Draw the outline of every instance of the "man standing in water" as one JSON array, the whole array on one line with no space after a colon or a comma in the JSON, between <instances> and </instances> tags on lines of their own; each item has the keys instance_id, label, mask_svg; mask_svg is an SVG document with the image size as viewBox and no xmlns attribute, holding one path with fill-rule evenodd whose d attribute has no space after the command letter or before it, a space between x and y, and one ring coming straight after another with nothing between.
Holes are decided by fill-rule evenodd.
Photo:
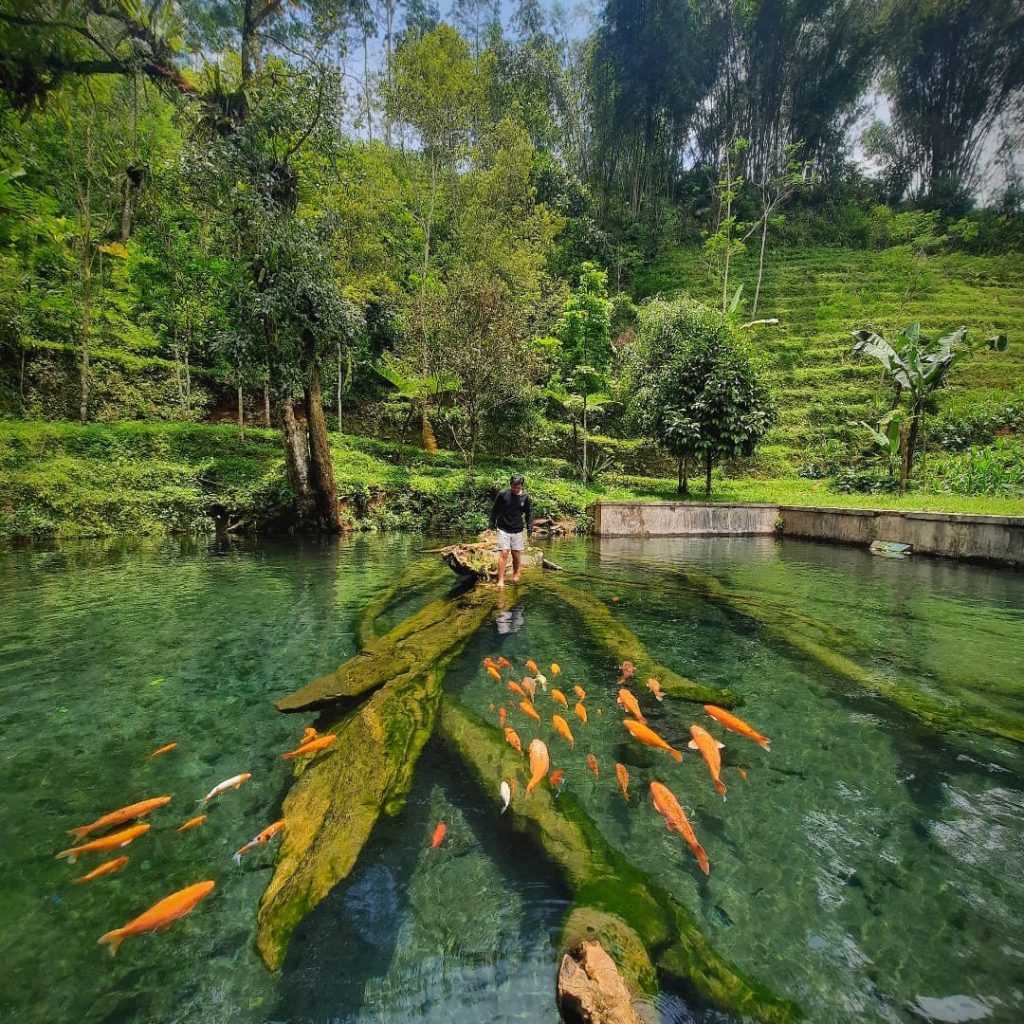
<instances>
[{"instance_id":1,"label":"man standing in water","mask_svg":"<svg viewBox=\"0 0 1024 1024\"><path fill-rule=\"evenodd\" d=\"M513 569L512 583L520 582L521 556L525 546L523 534L525 521L526 534L532 537L533 525L532 499L524 492L525 483L523 475L516 474L511 477L509 489L500 491L495 500L490 517L490 526L497 531L499 554L497 586L504 587L504 578L510 551L512 555Z\"/></svg>"}]
</instances>

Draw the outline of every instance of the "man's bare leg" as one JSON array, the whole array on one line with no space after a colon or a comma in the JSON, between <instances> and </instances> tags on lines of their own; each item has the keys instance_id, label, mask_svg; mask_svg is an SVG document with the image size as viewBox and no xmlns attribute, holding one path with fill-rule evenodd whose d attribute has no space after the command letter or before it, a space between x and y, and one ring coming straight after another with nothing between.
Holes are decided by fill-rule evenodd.
<instances>
[{"instance_id":1,"label":"man's bare leg","mask_svg":"<svg viewBox=\"0 0 1024 1024\"><path fill-rule=\"evenodd\" d=\"M520 581L521 552L517 551L512 551L513 573L512 581L517 585Z\"/></svg>"},{"instance_id":2,"label":"man's bare leg","mask_svg":"<svg viewBox=\"0 0 1024 1024\"><path fill-rule=\"evenodd\" d=\"M501 550L499 554L497 585L499 587L505 587L504 578L509 554L509 550Z\"/></svg>"}]
</instances>

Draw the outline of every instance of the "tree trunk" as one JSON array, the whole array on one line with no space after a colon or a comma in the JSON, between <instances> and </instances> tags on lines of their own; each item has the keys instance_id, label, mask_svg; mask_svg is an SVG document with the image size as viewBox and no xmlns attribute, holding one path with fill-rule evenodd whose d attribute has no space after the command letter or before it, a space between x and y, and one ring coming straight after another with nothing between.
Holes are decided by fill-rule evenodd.
<instances>
[{"instance_id":1,"label":"tree trunk","mask_svg":"<svg viewBox=\"0 0 1024 1024\"><path fill-rule=\"evenodd\" d=\"M759 297L763 279L767 232L768 228L768 212L766 211L764 215L760 250L758 276L757 282L751 315L751 319L756 318Z\"/></svg>"},{"instance_id":2,"label":"tree trunk","mask_svg":"<svg viewBox=\"0 0 1024 1024\"><path fill-rule=\"evenodd\" d=\"M173 349L175 368L175 380L178 393L179 405L180 414L184 417L185 413L185 397L184 386L182 376L180 353L177 335L177 328L175 328L173 338Z\"/></svg>"},{"instance_id":3,"label":"tree trunk","mask_svg":"<svg viewBox=\"0 0 1024 1024\"><path fill-rule=\"evenodd\" d=\"M904 488L912 473L916 447L922 419L924 415L923 399L916 402L912 407L906 446L903 459L904 467L902 474L902 484Z\"/></svg>"},{"instance_id":4,"label":"tree trunk","mask_svg":"<svg viewBox=\"0 0 1024 1024\"><path fill-rule=\"evenodd\" d=\"M265 381L263 390L264 402L265 424L267 428L270 428L272 424L271 419L271 407L269 381Z\"/></svg>"},{"instance_id":5,"label":"tree trunk","mask_svg":"<svg viewBox=\"0 0 1024 1024\"><path fill-rule=\"evenodd\" d=\"M310 383L306 393L306 406L310 443L309 481L317 526L326 533L341 533L342 525L333 470L328 433L322 405L322 395L318 372L314 366L310 376Z\"/></svg>"},{"instance_id":6,"label":"tree trunk","mask_svg":"<svg viewBox=\"0 0 1024 1024\"><path fill-rule=\"evenodd\" d=\"M342 356L340 340L336 346L338 365L336 387L337 421L337 433L342 433Z\"/></svg>"},{"instance_id":7,"label":"tree trunk","mask_svg":"<svg viewBox=\"0 0 1024 1024\"><path fill-rule=\"evenodd\" d=\"M185 392L186 408L189 413L191 412L191 383L189 357L189 349L186 343L184 358L185 380Z\"/></svg>"},{"instance_id":8,"label":"tree trunk","mask_svg":"<svg viewBox=\"0 0 1024 1024\"><path fill-rule=\"evenodd\" d=\"M677 487L677 491L681 496L689 496L688 479L688 455L679 458L677 467L678 471Z\"/></svg>"},{"instance_id":9,"label":"tree trunk","mask_svg":"<svg viewBox=\"0 0 1024 1024\"><path fill-rule=\"evenodd\" d=\"M244 441L245 437L244 408L244 402L242 386L240 382L237 386L237 419L239 439Z\"/></svg>"},{"instance_id":10,"label":"tree trunk","mask_svg":"<svg viewBox=\"0 0 1024 1024\"><path fill-rule=\"evenodd\" d=\"M286 398L281 404L283 437L286 466L289 483L295 496L296 518L301 522L307 522L312 514L312 504L310 492L306 433L300 427L295 417L292 398Z\"/></svg>"},{"instance_id":11,"label":"tree trunk","mask_svg":"<svg viewBox=\"0 0 1024 1024\"><path fill-rule=\"evenodd\" d=\"M430 423L427 408L427 404L425 400L420 400L419 405L419 410L421 430L421 443L423 448L428 454L432 455L436 454L438 447L435 434Z\"/></svg>"},{"instance_id":12,"label":"tree trunk","mask_svg":"<svg viewBox=\"0 0 1024 1024\"><path fill-rule=\"evenodd\" d=\"M91 232L87 230L85 237L81 238L82 254L81 264L82 284L82 305L80 326L81 338L80 381L80 420L83 424L87 422L90 387L90 344L92 289L92 273Z\"/></svg>"},{"instance_id":13,"label":"tree trunk","mask_svg":"<svg viewBox=\"0 0 1024 1024\"><path fill-rule=\"evenodd\" d=\"M705 497L710 499L711 493L711 481L713 457L710 451L705 454Z\"/></svg>"},{"instance_id":14,"label":"tree trunk","mask_svg":"<svg viewBox=\"0 0 1024 1024\"><path fill-rule=\"evenodd\" d=\"M587 399L586 392L583 396L582 426L583 430L582 465L582 478L584 483L589 482L588 449Z\"/></svg>"}]
</instances>

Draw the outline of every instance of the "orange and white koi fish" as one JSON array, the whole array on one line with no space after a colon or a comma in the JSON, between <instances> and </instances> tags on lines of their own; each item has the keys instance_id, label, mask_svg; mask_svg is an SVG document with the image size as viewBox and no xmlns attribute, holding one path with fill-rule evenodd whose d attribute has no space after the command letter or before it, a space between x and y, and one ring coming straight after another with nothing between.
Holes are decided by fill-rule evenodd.
<instances>
[{"instance_id":1,"label":"orange and white koi fish","mask_svg":"<svg viewBox=\"0 0 1024 1024\"><path fill-rule=\"evenodd\" d=\"M584 689L578 685L574 685L574 692L580 701L584 700L586 697L586 693Z\"/></svg>"},{"instance_id":2,"label":"orange and white koi fish","mask_svg":"<svg viewBox=\"0 0 1024 1024\"><path fill-rule=\"evenodd\" d=\"M501 681L501 675L499 670L493 665L487 665L486 670L487 674L497 681Z\"/></svg>"},{"instance_id":3,"label":"orange and white koi fish","mask_svg":"<svg viewBox=\"0 0 1024 1024\"><path fill-rule=\"evenodd\" d=\"M539 668L536 662L531 659L525 659L525 665L530 672L535 676L538 672Z\"/></svg>"},{"instance_id":4,"label":"orange and white koi fish","mask_svg":"<svg viewBox=\"0 0 1024 1024\"><path fill-rule=\"evenodd\" d=\"M617 703L642 724L647 724L647 720L643 714L635 697L632 692L625 688L620 688L618 692Z\"/></svg>"},{"instance_id":5,"label":"orange and white koi fish","mask_svg":"<svg viewBox=\"0 0 1024 1024\"><path fill-rule=\"evenodd\" d=\"M633 677L635 673L635 666L631 661L627 660L621 664L620 669L621 676L619 682L627 681Z\"/></svg>"},{"instance_id":6,"label":"orange and white koi fish","mask_svg":"<svg viewBox=\"0 0 1024 1024\"><path fill-rule=\"evenodd\" d=\"M529 760L531 772L531 778L527 786L527 796L546 777L550 764L549 754L546 746L542 740L534 738L529 747Z\"/></svg>"},{"instance_id":7,"label":"orange and white koi fish","mask_svg":"<svg viewBox=\"0 0 1024 1024\"><path fill-rule=\"evenodd\" d=\"M588 721L588 714L585 706L581 703L577 703L574 709L575 713L585 725Z\"/></svg>"},{"instance_id":8,"label":"orange and white koi fish","mask_svg":"<svg viewBox=\"0 0 1024 1024\"><path fill-rule=\"evenodd\" d=\"M529 697L530 701L535 701L536 689L536 684L535 680L529 677L524 677L521 684L523 689Z\"/></svg>"},{"instance_id":9,"label":"orange and white koi fish","mask_svg":"<svg viewBox=\"0 0 1024 1024\"><path fill-rule=\"evenodd\" d=\"M152 931L165 930L170 924L191 912L199 902L211 893L215 887L215 881L205 881L180 890L161 900L152 907L122 927L109 932L99 938L98 944L109 944L111 957L115 955L119 947L126 937Z\"/></svg>"},{"instance_id":10,"label":"orange and white koi fish","mask_svg":"<svg viewBox=\"0 0 1024 1024\"><path fill-rule=\"evenodd\" d=\"M506 723L507 717L507 713L506 708L503 706L498 709L499 727L504 728Z\"/></svg>"},{"instance_id":11,"label":"orange and white koi fish","mask_svg":"<svg viewBox=\"0 0 1024 1024\"><path fill-rule=\"evenodd\" d=\"M509 681L507 687L510 692L522 698L527 699L528 695L524 689L515 681Z\"/></svg>"},{"instance_id":12,"label":"orange and white koi fish","mask_svg":"<svg viewBox=\"0 0 1024 1024\"><path fill-rule=\"evenodd\" d=\"M219 783L199 802L204 805L217 796L232 788L236 789L240 788L242 784L251 778L251 773L242 773Z\"/></svg>"},{"instance_id":13,"label":"orange and white koi fish","mask_svg":"<svg viewBox=\"0 0 1024 1024\"><path fill-rule=\"evenodd\" d=\"M549 775L549 779L548 780L551 786L558 788L561 786L564 780L564 773L561 769L557 769Z\"/></svg>"},{"instance_id":14,"label":"orange and white koi fish","mask_svg":"<svg viewBox=\"0 0 1024 1024\"><path fill-rule=\"evenodd\" d=\"M568 703L566 697L559 689L553 688L551 691L551 697L557 702L561 704L564 708L568 709Z\"/></svg>"},{"instance_id":15,"label":"orange and white koi fish","mask_svg":"<svg viewBox=\"0 0 1024 1024\"><path fill-rule=\"evenodd\" d=\"M513 728L509 727L504 729L504 734L506 741L518 754L522 755L523 751L520 738Z\"/></svg>"},{"instance_id":16,"label":"orange and white koi fish","mask_svg":"<svg viewBox=\"0 0 1024 1024\"><path fill-rule=\"evenodd\" d=\"M594 774L595 778L599 778L599 769L597 759L593 753L587 755L586 762L587 766Z\"/></svg>"},{"instance_id":17,"label":"orange and white koi fish","mask_svg":"<svg viewBox=\"0 0 1024 1024\"><path fill-rule=\"evenodd\" d=\"M440 846L446 836L447 828L444 822L439 822L434 830L431 842L430 849L433 850Z\"/></svg>"},{"instance_id":18,"label":"orange and white koi fish","mask_svg":"<svg viewBox=\"0 0 1024 1024\"><path fill-rule=\"evenodd\" d=\"M721 762L719 751L725 745L715 739L701 727L694 724L690 728L692 738L688 745L690 749L698 750L708 765L716 791L725 799L726 787L720 778Z\"/></svg>"},{"instance_id":19,"label":"orange and white koi fish","mask_svg":"<svg viewBox=\"0 0 1024 1024\"><path fill-rule=\"evenodd\" d=\"M497 660L497 665L502 668L506 668L511 669L513 664L503 656L499 656Z\"/></svg>"},{"instance_id":20,"label":"orange and white koi fish","mask_svg":"<svg viewBox=\"0 0 1024 1024\"><path fill-rule=\"evenodd\" d=\"M552 723L556 731L561 736L569 742L572 750L575 744L573 735L566 721L560 715L554 714L552 717Z\"/></svg>"},{"instance_id":21,"label":"orange and white koi fish","mask_svg":"<svg viewBox=\"0 0 1024 1024\"><path fill-rule=\"evenodd\" d=\"M546 676L538 672L534 674L535 681L540 684L543 692L547 692L548 680Z\"/></svg>"},{"instance_id":22,"label":"orange and white koi fish","mask_svg":"<svg viewBox=\"0 0 1024 1024\"><path fill-rule=\"evenodd\" d=\"M704 705L704 710L714 719L731 731L755 741L765 750L770 752L770 739L760 734L744 721L724 710L714 705Z\"/></svg>"},{"instance_id":23,"label":"orange and white koi fish","mask_svg":"<svg viewBox=\"0 0 1024 1024\"><path fill-rule=\"evenodd\" d=\"M250 850L260 845L267 843L284 829L286 822L282 819L271 824L264 829L235 853L233 858L236 864L240 864L242 856Z\"/></svg>"},{"instance_id":24,"label":"orange and white koi fish","mask_svg":"<svg viewBox=\"0 0 1024 1024\"><path fill-rule=\"evenodd\" d=\"M203 814L192 818L187 821L178 828L174 830L177 833L181 833L200 826L206 821L208 816Z\"/></svg>"},{"instance_id":25,"label":"orange and white koi fish","mask_svg":"<svg viewBox=\"0 0 1024 1024\"><path fill-rule=\"evenodd\" d=\"M74 884L82 884L103 876L116 872L125 866L129 860L129 856L122 856L106 862L85 875L74 879Z\"/></svg>"},{"instance_id":26,"label":"orange and white koi fish","mask_svg":"<svg viewBox=\"0 0 1024 1024\"><path fill-rule=\"evenodd\" d=\"M499 789L500 796L502 801L502 806L501 813L504 814L510 806L512 795L512 789L510 781L502 780Z\"/></svg>"},{"instance_id":27,"label":"orange and white koi fish","mask_svg":"<svg viewBox=\"0 0 1024 1024\"><path fill-rule=\"evenodd\" d=\"M540 723L541 721L541 717L531 702L527 700L522 700L519 705L524 714Z\"/></svg>"},{"instance_id":28,"label":"orange and white koi fish","mask_svg":"<svg viewBox=\"0 0 1024 1024\"><path fill-rule=\"evenodd\" d=\"M661 782L651 781L650 790L656 810L665 818L668 829L679 833L688 844L694 853L703 872L709 875L709 862L705 851L699 842L681 806L675 796Z\"/></svg>"},{"instance_id":29,"label":"orange and white koi fish","mask_svg":"<svg viewBox=\"0 0 1024 1024\"><path fill-rule=\"evenodd\" d=\"M664 698L664 694L659 682L656 678L650 677L647 681L646 685L656 699L660 702L662 702Z\"/></svg>"},{"instance_id":30,"label":"orange and white koi fish","mask_svg":"<svg viewBox=\"0 0 1024 1024\"><path fill-rule=\"evenodd\" d=\"M556 663L552 663L550 667L550 671L552 676L558 676L561 672L560 665Z\"/></svg>"},{"instance_id":31,"label":"orange and white koi fish","mask_svg":"<svg viewBox=\"0 0 1024 1024\"><path fill-rule=\"evenodd\" d=\"M177 742L172 742L155 750L148 755L147 760L151 760L175 749L179 746Z\"/></svg>"},{"instance_id":32,"label":"orange and white koi fish","mask_svg":"<svg viewBox=\"0 0 1024 1024\"><path fill-rule=\"evenodd\" d=\"M82 839L91 832L121 824L125 822L145 816L155 810L166 805L172 800L172 796L160 796L132 804L111 812L99 818L90 825L70 829L69 833L78 839Z\"/></svg>"},{"instance_id":33,"label":"orange and white koi fish","mask_svg":"<svg viewBox=\"0 0 1024 1024\"><path fill-rule=\"evenodd\" d=\"M335 741L337 737L333 734L321 736L302 745L296 749L282 755L282 759L286 760L290 760L298 757L316 753L330 747Z\"/></svg>"},{"instance_id":34,"label":"orange and white koi fish","mask_svg":"<svg viewBox=\"0 0 1024 1024\"><path fill-rule=\"evenodd\" d=\"M615 766L616 776L623 794L625 801L629 802L629 795L628 791L629 779L628 769L621 763L617 762Z\"/></svg>"},{"instance_id":35,"label":"orange and white koi fish","mask_svg":"<svg viewBox=\"0 0 1024 1024\"><path fill-rule=\"evenodd\" d=\"M307 727L304 731L300 742L300 746L307 744L318 737L318 731L312 727Z\"/></svg>"},{"instance_id":36,"label":"orange and white koi fish","mask_svg":"<svg viewBox=\"0 0 1024 1024\"><path fill-rule=\"evenodd\" d=\"M681 752L672 747L650 728L642 723L627 718L623 724L633 737L645 745L666 751L671 754L676 761L681 762L683 756Z\"/></svg>"},{"instance_id":37,"label":"orange and white koi fish","mask_svg":"<svg viewBox=\"0 0 1024 1024\"><path fill-rule=\"evenodd\" d=\"M70 863L75 863L77 857L84 853L111 850L129 845L135 838L148 832L151 827L149 823L143 823L92 841L80 846L62 851L57 854L57 858L68 858Z\"/></svg>"}]
</instances>

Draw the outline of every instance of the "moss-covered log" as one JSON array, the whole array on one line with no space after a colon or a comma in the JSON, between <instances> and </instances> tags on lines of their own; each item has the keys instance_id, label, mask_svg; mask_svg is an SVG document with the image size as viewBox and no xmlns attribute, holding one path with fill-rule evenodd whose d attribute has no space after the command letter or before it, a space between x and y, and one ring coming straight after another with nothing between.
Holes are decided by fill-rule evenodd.
<instances>
[{"instance_id":1,"label":"moss-covered log","mask_svg":"<svg viewBox=\"0 0 1024 1024\"><path fill-rule=\"evenodd\" d=\"M266 964L273 969L281 965L294 927L351 871L381 813L396 814L404 804L420 752L433 729L443 676L448 664L494 606L494 595L485 593L468 602L449 602L450 626L435 633L436 647L429 649L419 640L422 658L399 670L359 708L321 726L321 733L335 733L338 738L327 752L298 767L299 776L285 799L282 815L287 823L273 876L263 896L258 913L257 947Z\"/></svg>"},{"instance_id":2,"label":"moss-covered log","mask_svg":"<svg viewBox=\"0 0 1024 1024\"><path fill-rule=\"evenodd\" d=\"M361 649L366 647L380 636L377 626L378 620L396 603L422 593L440 582L444 577L443 569L433 556L411 564L392 585L382 590L365 606L356 622L355 630L357 643Z\"/></svg>"},{"instance_id":3,"label":"moss-covered log","mask_svg":"<svg viewBox=\"0 0 1024 1024\"><path fill-rule=\"evenodd\" d=\"M496 592L488 588L478 588L453 597L440 598L430 603L386 634L373 640L358 654L337 668L278 701L277 708L283 712L305 711L322 707L342 700L360 697L380 687L392 678L418 672L463 643L483 622L496 603Z\"/></svg>"},{"instance_id":4,"label":"moss-covered log","mask_svg":"<svg viewBox=\"0 0 1024 1024\"><path fill-rule=\"evenodd\" d=\"M544 574L532 579L531 585L546 591L578 612L585 629L596 643L620 664L628 660L634 664L637 678L642 681L649 677L658 678L664 692L672 696L699 703L712 703L725 708L733 708L741 703L740 698L731 690L703 685L683 676L656 662L649 654L639 639L619 621L599 598L560 579Z\"/></svg>"},{"instance_id":5,"label":"moss-covered log","mask_svg":"<svg viewBox=\"0 0 1024 1024\"><path fill-rule=\"evenodd\" d=\"M630 933L639 936L657 970L731 1012L774 1024L784 1024L801 1019L798 1008L747 978L710 946L686 909L609 845L593 822L569 794L562 793L556 807L549 789L543 786L526 798L522 786L506 817L509 827L534 839L577 892L569 924L583 909L590 910L598 938L609 951L628 941ZM443 703L439 719L442 737L488 794L493 792L502 778L522 777L525 762L500 738L498 731L448 698ZM625 977L632 977L639 988L648 987L642 957L635 964L617 964ZM566 931L566 941L572 943L579 935Z\"/></svg>"}]
</instances>

